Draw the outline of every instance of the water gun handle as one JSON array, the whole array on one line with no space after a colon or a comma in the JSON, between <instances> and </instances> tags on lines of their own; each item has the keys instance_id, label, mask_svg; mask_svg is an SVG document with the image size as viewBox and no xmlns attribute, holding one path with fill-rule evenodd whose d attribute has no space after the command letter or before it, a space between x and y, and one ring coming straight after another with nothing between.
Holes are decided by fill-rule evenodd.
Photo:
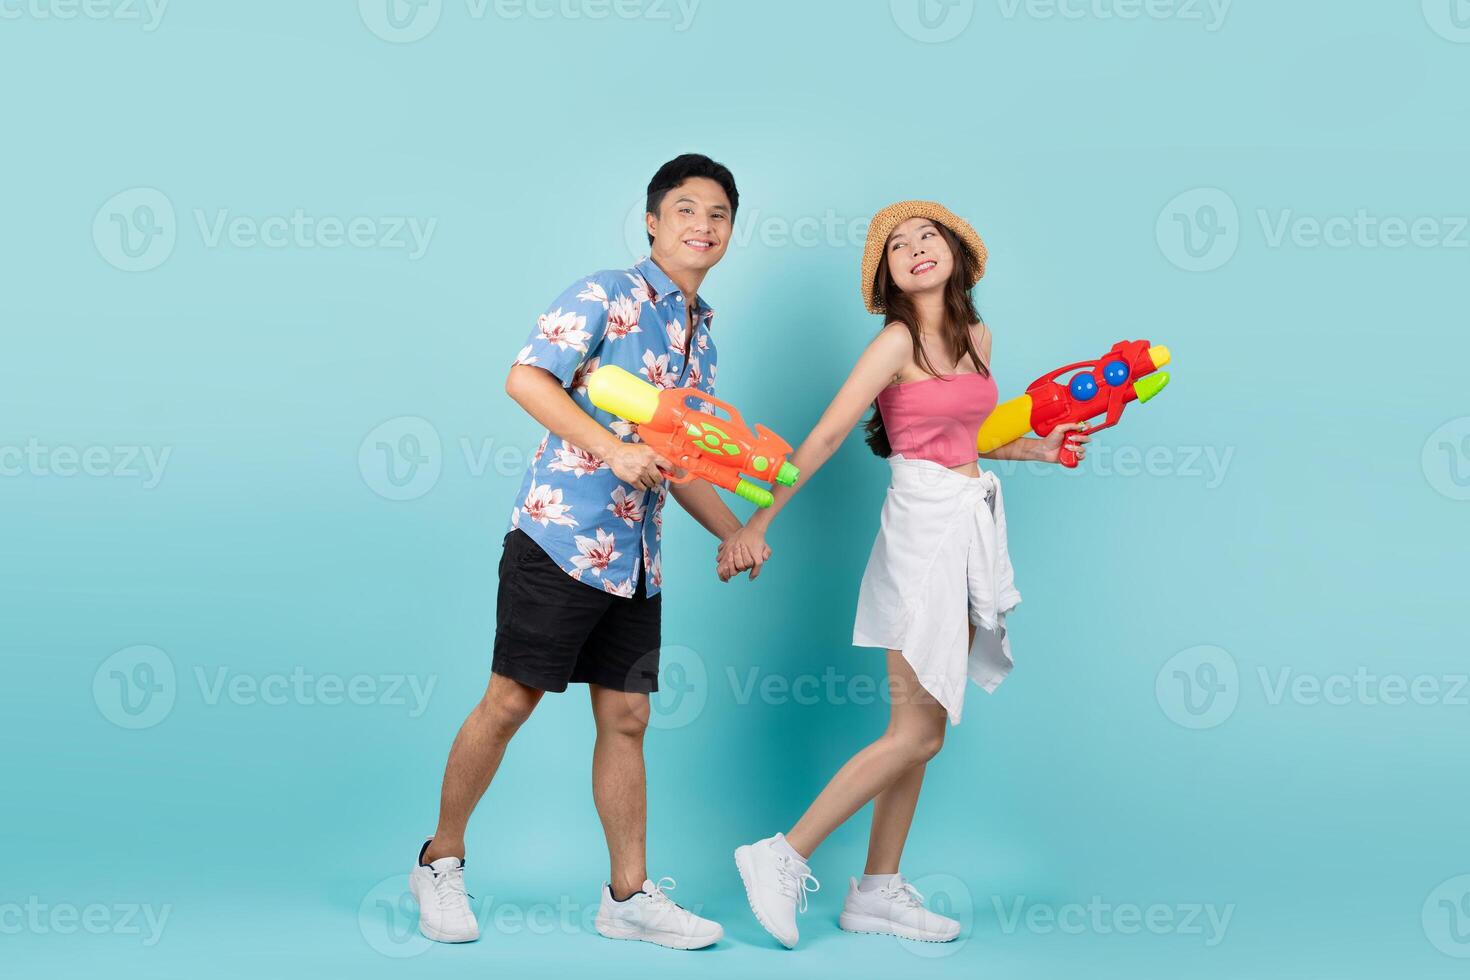
<instances>
[{"instance_id":1,"label":"water gun handle","mask_svg":"<svg viewBox=\"0 0 1470 980\"><path fill-rule=\"evenodd\" d=\"M1106 421L1099 424L1078 429L1068 433L1068 435L1090 435L1096 432L1116 425L1121 417L1124 403L1120 400L1109 406ZM1079 464L1079 460L1075 450L1069 449L1065 437L1059 451L1058 462L1066 468L1075 469Z\"/></svg>"},{"instance_id":2,"label":"water gun handle","mask_svg":"<svg viewBox=\"0 0 1470 980\"><path fill-rule=\"evenodd\" d=\"M740 412L728 403L699 389L687 389L690 393L687 397L696 396L716 407L725 411L730 419L743 427L747 427Z\"/></svg>"}]
</instances>

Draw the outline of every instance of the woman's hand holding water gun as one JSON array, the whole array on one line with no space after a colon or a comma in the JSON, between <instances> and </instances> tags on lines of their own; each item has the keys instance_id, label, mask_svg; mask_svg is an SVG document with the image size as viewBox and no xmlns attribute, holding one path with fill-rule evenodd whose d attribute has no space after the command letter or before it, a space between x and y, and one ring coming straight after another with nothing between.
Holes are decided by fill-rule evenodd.
<instances>
[{"instance_id":1,"label":"woman's hand holding water gun","mask_svg":"<svg viewBox=\"0 0 1470 980\"><path fill-rule=\"evenodd\" d=\"M1090 435L1069 435L1073 432L1087 428L1086 423L1071 423L1056 426L1046 437L1036 440L1027 440L1040 443L1041 462L1059 463L1063 447L1073 452L1078 460L1084 459L1086 450L1084 444L1090 441Z\"/></svg>"}]
</instances>

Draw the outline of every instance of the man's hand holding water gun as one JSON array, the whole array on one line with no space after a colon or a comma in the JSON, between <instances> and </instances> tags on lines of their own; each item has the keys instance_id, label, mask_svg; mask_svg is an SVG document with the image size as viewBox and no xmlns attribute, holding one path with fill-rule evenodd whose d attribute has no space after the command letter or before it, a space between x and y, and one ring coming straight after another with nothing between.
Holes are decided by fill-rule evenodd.
<instances>
[{"instance_id":1,"label":"man's hand holding water gun","mask_svg":"<svg viewBox=\"0 0 1470 980\"><path fill-rule=\"evenodd\" d=\"M732 492L762 508L771 505L772 492L754 481L763 480L786 486L794 485L800 473L787 459L792 447L759 423L751 430L734 407L696 388L660 389L616 366L604 366L587 377L588 397L596 406L637 425L638 443L627 444L606 459L618 477L629 482L650 481L646 490L665 478L675 484L685 484L697 477ZM765 547L757 565L770 556L770 549ZM726 414L722 419L714 414L716 406ZM752 579L759 569L752 567Z\"/></svg>"}]
</instances>

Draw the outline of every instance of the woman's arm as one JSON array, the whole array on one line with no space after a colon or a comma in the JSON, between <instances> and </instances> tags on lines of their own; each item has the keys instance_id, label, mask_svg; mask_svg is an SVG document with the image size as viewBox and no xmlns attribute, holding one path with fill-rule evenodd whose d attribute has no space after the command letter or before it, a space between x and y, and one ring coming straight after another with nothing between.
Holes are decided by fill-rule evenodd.
<instances>
[{"instance_id":1,"label":"woman's arm","mask_svg":"<svg viewBox=\"0 0 1470 980\"><path fill-rule=\"evenodd\" d=\"M903 324L893 323L885 327L863 352L846 380L813 429L789 460L801 471L797 486L776 485L773 489L773 503L752 515L743 529L726 540L720 551L720 574L727 579L737 567L751 567L751 579L756 577L765 552L764 536L771 523L799 488L807 484L837 450L881 391L893 380L911 356L912 348L909 332Z\"/></svg>"},{"instance_id":2,"label":"woman's arm","mask_svg":"<svg viewBox=\"0 0 1470 980\"><path fill-rule=\"evenodd\" d=\"M1060 450L1066 433L1086 427L1080 424L1059 425L1044 439L1020 437L989 452L980 454L981 458L995 460L1035 461L1058 463ZM981 324L981 336L979 340L979 348L984 363L988 366L992 361L992 334L987 325ZM1078 436L1066 441L1069 448L1077 452L1080 459L1086 452L1080 445L1090 440L1090 436Z\"/></svg>"},{"instance_id":3,"label":"woman's arm","mask_svg":"<svg viewBox=\"0 0 1470 980\"><path fill-rule=\"evenodd\" d=\"M1091 440L1089 435L1067 437L1068 433L1085 428L1085 423L1071 423L1058 426L1044 438L1020 437L989 452L981 454L981 458L993 460L1009 460L1059 463L1060 450L1065 439L1067 447L1075 451L1080 459L1086 454L1082 444Z\"/></svg>"},{"instance_id":4,"label":"woman's arm","mask_svg":"<svg viewBox=\"0 0 1470 980\"><path fill-rule=\"evenodd\" d=\"M671 483L668 489L677 502L707 530L722 541L741 528L741 522L719 496L713 485L703 480L694 480L687 483Z\"/></svg>"}]
</instances>

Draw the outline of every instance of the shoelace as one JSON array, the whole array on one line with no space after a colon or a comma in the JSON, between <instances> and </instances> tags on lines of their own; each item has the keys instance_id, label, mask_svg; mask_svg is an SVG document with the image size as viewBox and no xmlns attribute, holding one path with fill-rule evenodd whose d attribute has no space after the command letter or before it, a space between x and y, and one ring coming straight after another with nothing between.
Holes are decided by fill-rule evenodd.
<instances>
[{"instance_id":1,"label":"shoelace","mask_svg":"<svg viewBox=\"0 0 1470 980\"><path fill-rule=\"evenodd\" d=\"M807 895L820 890L820 884L804 865L799 872L792 867L796 862L783 854L777 857L778 887L782 894L797 899L798 911L805 912L808 906Z\"/></svg>"},{"instance_id":2,"label":"shoelace","mask_svg":"<svg viewBox=\"0 0 1470 980\"><path fill-rule=\"evenodd\" d=\"M664 893L676 888L677 884L676 880L668 876L663 876L653 885L653 891L646 893L651 902L660 906L670 906L679 907Z\"/></svg>"},{"instance_id":3,"label":"shoelace","mask_svg":"<svg viewBox=\"0 0 1470 980\"><path fill-rule=\"evenodd\" d=\"M463 867L433 874L433 884L438 908L446 910L456 908L468 898L464 881Z\"/></svg>"},{"instance_id":4,"label":"shoelace","mask_svg":"<svg viewBox=\"0 0 1470 980\"><path fill-rule=\"evenodd\" d=\"M923 908L925 899L923 895L911 884L904 881L901 886L892 887L882 892L887 898L902 903L911 908Z\"/></svg>"}]
</instances>

